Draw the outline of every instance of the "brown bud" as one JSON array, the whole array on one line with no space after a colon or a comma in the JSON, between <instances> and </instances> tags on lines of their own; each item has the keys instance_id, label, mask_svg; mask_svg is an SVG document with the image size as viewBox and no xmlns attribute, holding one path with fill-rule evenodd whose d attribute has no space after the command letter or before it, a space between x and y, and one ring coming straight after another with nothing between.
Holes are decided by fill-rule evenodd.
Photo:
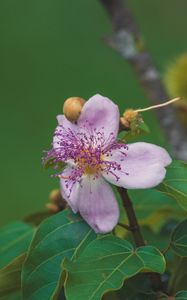
<instances>
[{"instance_id":1,"label":"brown bud","mask_svg":"<svg viewBox=\"0 0 187 300\"><path fill-rule=\"evenodd\" d=\"M49 196L49 198L52 203L48 203L47 206L47 208L51 211L56 212L54 211L59 211L65 209L67 205L66 201L63 199L61 193L59 189L56 189L52 190Z\"/></svg>"},{"instance_id":2,"label":"brown bud","mask_svg":"<svg viewBox=\"0 0 187 300\"><path fill-rule=\"evenodd\" d=\"M61 194L59 189L55 189L51 191L49 195L50 202L51 200L54 204L55 203L59 202L62 198Z\"/></svg>"},{"instance_id":3,"label":"brown bud","mask_svg":"<svg viewBox=\"0 0 187 300\"><path fill-rule=\"evenodd\" d=\"M52 203L47 203L46 206L49 211L55 213L57 213L59 210L58 206Z\"/></svg>"},{"instance_id":4,"label":"brown bud","mask_svg":"<svg viewBox=\"0 0 187 300\"><path fill-rule=\"evenodd\" d=\"M63 112L67 119L72 122L76 122L78 119L82 110L83 105L85 104L85 100L83 98L77 97L73 97L66 99L63 106Z\"/></svg>"},{"instance_id":5,"label":"brown bud","mask_svg":"<svg viewBox=\"0 0 187 300\"><path fill-rule=\"evenodd\" d=\"M124 130L125 127L125 130L129 130L133 121L135 121L138 117L139 116L137 111L136 111L132 109L130 109L126 110L123 114L123 115L120 119L120 123L122 126Z\"/></svg>"},{"instance_id":6,"label":"brown bud","mask_svg":"<svg viewBox=\"0 0 187 300\"><path fill-rule=\"evenodd\" d=\"M121 117L120 120L121 125L128 129L130 126L129 122L123 117Z\"/></svg>"},{"instance_id":7,"label":"brown bud","mask_svg":"<svg viewBox=\"0 0 187 300\"><path fill-rule=\"evenodd\" d=\"M134 120L136 120L134 119L138 116L138 112L132 109L129 109L125 111L123 115L123 118L129 122L130 123Z\"/></svg>"}]
</instances>

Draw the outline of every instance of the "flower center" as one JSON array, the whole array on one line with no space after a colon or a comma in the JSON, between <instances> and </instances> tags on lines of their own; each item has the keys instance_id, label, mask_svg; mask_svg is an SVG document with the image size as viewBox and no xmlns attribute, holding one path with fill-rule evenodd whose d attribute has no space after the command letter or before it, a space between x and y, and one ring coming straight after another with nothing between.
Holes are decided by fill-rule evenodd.
<instances>
[{"instance_id":1,"label":"flower center","mask_svg":"<svg viewBox=\"0 0 187 300\"><path fill-rule=\"evenodd\" d=\"M93 180L99 177L104 173L109 174L110 173L115 179L117 182L119 179L119 172L116 171L121 170L121 166L120 161L123 161L126 155L127 145L118 142L115 137L113 133L107 134L107 137L103 127L100 130L92 129L88 125L88 127L79 128L78 132L73 130L70 128L65 128L62 126L58 126L55 132L53 145L53 149L47 153L46 159L54 158L52 162L56 163L57 167L60 162L64 162L72 164L71 173L67 177L64 173L55 175L65 180L66 184L71 192L73 185L77 182L81 183L81 179L83 175L92 175ZM116 161L113 157L116 149L120 154L121 158Z\"/></svg>"},{"instance_id":2,"label":"flower center","mask_svg":"<svg viewBox=\"0 0 187 300\"><path fill-rule=\"evenodd\" d=\"M96 174L99 175L102 169L102 161L103 163L101 150L95 149L91 148L93 149L85 149L81 151L76 160L76 162L78 165L78 167L82 169L84 174L88 175L92 175Z\"/></svg>"}]
</instances>

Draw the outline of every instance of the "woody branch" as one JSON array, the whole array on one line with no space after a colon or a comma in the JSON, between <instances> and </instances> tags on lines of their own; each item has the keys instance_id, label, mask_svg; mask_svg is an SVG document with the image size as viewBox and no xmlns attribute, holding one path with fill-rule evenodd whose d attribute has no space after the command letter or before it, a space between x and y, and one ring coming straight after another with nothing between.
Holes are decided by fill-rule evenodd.
<instances>
[{"instance_id":1,"label":"woody branch","mask_svg":"<svg viewBox=\"0 0 187 300\"><path fill-rule=\"evenodd\" d=\"M106 10L111 20L114 32L112 36L106 39L107 44L114 49L121 55L123 59L127 60L135 72L140 83L144 90L146 95L153 105L158 104L161 100L165 101L169 98L159 76L159 74L153 63L150 55L146 49L141 38L141 35L137 27L132 14L129 8L126 0L99 0ZM166 137L171 146L173 155L177 158L187 160L187 135L177 117L174 107L170 106L166 106L161 109L156 110L156 113Z\"/></svg>"}]
</instances>

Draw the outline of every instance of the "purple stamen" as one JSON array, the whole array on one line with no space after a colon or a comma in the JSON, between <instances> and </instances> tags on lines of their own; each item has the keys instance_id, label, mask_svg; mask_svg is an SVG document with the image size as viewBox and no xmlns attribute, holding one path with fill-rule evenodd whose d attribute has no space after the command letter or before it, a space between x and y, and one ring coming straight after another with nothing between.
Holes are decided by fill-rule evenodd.
<instances>
[{"instance_id":1,"label":"purple stamen","mask_svg":"<svg viewBox=\"0 0 187 300\"><path fill-rule=\"evenodd\" d=\"M70 196L73 186L78 181L81 185L81 177L85 174L92 175L93 180L97 178L104 172L109 173L113 175L117 182L120 178L115 173L116 170L122 170L120 165L118 160L118 162L107 159L112 157L112 152L116 149L120 149L122 156L121 161L123 161L127 154L124 150L128 151L127 145L117 142L114 136L114 133L112 132L107 136L105 136L103 129L98 130L96 129L92 130L90 125L87 121L88 127L84 127L78 132L74 132L71 128L65 129L62 125L58 126L53 137L57 146L48 152L44 160L48 160L53 158L53 164L56 164L54 168L58 166L58 163L63 162L72 162L74 166L72 170L71 175L67 178L62 174L55 175L65 180L66 186L69 190L69 196Z\"/></svg>"}]
</instances>

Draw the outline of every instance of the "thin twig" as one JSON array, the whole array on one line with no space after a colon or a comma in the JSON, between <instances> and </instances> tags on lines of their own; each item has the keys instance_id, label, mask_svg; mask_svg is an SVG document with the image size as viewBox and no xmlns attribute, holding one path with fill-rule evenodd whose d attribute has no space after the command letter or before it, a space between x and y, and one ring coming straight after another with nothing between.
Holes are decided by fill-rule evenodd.
<instances>
[{"instance_id":1,"label":"thin twig","mask_svg":"<svg viewBox=\"0 0 187 300\"><path fill-rule=\"evenodd\" d=\"M127 0L99 0L106 10L111 20L114 32L112 36L105 39L106 43L120 54L123 59L127 60L135 72L140 83L144 90L146 95L153 105L154 105L165 99L169 98L160 78L159 74L155 67L149 54L145 47L140 34L128 5ZM156 111L159 120L166 137L172 148L173 155L177 158L187 160L187 135L184 131L177 117L175 108L171 106L166 106L165 108Z\"/></svg>"},{"instance_id":2,"label":"thin twig","mask_svg":"<svg viewBox=\"0 0 187 300\"><path fill-rule=\"evenodd\" d=\"M116 224L123 228L129 231L133 231L132 230L130 226L119 222L120 223Z\"/></svg>"},{"instance_id":3,"label":"thin twig","mask_svg":"<svg viewBox=\"0 0 187 300\"><path fill-rule=\"evenodd\" d=\"M169 250L171 246L171 243L169 243L167 247L160 252L164 255L169 251Z\"/></svg>"},{"instance_id":4,"label":"thin twig","mask_svg":"<svg viewBox=\"0 0 187 300\"><path fill-rule=\"evenodd\" d=\"M182 98L178 97L176 98L175 98L166 102L151 106L141 109L136 109L135 112L143 112L159 108L164 107L173 103L175 103L175 102L180 100Z\"/></svg>"}]
</instances>

